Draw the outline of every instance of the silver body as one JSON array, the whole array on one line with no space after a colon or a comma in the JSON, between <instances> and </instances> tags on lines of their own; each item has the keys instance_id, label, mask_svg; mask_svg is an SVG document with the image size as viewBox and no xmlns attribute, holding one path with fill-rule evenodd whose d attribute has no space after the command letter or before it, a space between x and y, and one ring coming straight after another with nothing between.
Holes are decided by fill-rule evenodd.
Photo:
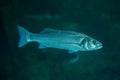
<instances>
[{"instance_id":1,"label":"silver body","mask_svg":"<svg viewBox=\"0 0 120 80\"><path fill-rule=\"evenodd\" d=\"M48 28L47 28L41 32L37 34L33 34L31 33L28 38L28 42L35 41L39 43L39 45L40 43L39 48L43 48L50 47L56 48L69 50L69 53L73 53L79 51L87 51L96 50L102 48L102 44L98 41L84 34L76 32L70 31L57 30Z\"/></svg>"}]
</instances>

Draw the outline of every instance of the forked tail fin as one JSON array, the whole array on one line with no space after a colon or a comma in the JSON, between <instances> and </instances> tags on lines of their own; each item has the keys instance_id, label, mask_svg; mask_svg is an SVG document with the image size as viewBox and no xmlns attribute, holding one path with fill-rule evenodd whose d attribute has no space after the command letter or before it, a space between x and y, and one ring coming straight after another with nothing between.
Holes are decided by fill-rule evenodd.
<instances>
[{"instance_id":1,"label":"forked tail fin","mask_svg":"<svg viewBox=\"0 0 120 80\"><path fill-rule=\"evenodd\" d=\"M22 27L23 26L17 25L18 30L20 38L19 39L18 47L21 47L28 43L30 39L30 35L31 33Z\"/></svg>"}]
</instances>

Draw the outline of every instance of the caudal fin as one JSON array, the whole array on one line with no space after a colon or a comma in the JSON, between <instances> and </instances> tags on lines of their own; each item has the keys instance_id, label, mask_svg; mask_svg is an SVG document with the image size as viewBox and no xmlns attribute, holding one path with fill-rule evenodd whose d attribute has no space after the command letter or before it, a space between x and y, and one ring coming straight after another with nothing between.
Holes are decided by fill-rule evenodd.
<instances>
[{"instance_id":1,"label":"caudal fin","mask_svg":"<svg viewBox=\"0 0 120 80\"><path fill-rule=\"evenodd\" d=\"M30 37L29 37L31 33L25 29L21 26L17 25L18 30L20 38L18 45L18 47L21 47L28 43L30 39Z\"/></svg>"}]
</instances>

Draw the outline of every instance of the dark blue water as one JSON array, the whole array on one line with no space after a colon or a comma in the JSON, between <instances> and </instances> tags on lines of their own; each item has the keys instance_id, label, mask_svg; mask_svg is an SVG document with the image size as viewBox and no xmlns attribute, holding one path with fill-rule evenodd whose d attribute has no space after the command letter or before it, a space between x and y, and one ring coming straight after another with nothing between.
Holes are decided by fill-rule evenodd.
<instances>
[{"instance_id":1,"label":"dark blue water","mask_svg":"<svg viewBox=\"0 0 120 80\"><path fill-rule=\"evenodd\" d=\"M75 80L120 80L120 24L120 4L119 6L120 1L116 0L96 0L98 1L90 0L35 0L20 0L22 1L15 0L11 1L5 0L0 2L2 4L0 8L0 64L0 80ZM62 50L51 48L42 49L38 49L38 44L34 42L29 43L23 47L18 49L17 44L18 46L19 37L16 25L18 25L18 24L29 30L30 32L37 33L48 27L51 28L65 30L70 30L84 33L98 40L103 43L103 48L99 50L87 52L77 52L74 56L73 54L69 55L66 50ZM80 58L76 62L70 63L68 63L78 57Z\"/></svg>"}]
</instances>

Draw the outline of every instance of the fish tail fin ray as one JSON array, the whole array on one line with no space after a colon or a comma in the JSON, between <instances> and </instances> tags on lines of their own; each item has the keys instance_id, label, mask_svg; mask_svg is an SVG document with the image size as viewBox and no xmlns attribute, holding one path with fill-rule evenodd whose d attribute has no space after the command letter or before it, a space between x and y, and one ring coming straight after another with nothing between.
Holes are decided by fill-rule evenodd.
<instances>
[{"instance_id":1,"label":"fish tail fin ray","mask_svg":"<svg viewBox=\"0 0 120 80\"><path fill-rule=\"evenodd\" d=\"M18 45L18 47L21 47L28 43L30 40L30 35L31 33L22 27L23 26L17 25L18 30L20 38Z\"/></svg>"}]
</instances>

